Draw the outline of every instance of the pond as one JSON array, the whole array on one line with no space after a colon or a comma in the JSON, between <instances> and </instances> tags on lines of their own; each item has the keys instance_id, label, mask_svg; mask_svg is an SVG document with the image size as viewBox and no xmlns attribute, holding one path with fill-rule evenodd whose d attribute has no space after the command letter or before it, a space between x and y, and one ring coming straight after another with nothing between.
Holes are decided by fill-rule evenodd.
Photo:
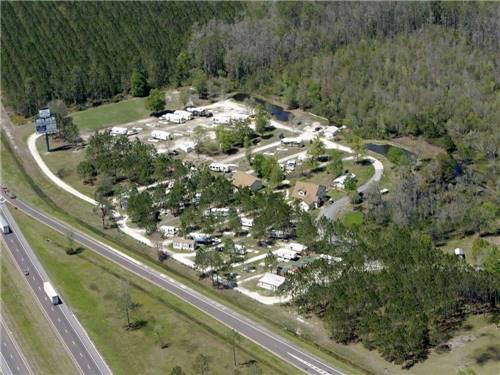
<instances>
[{"instance_id":1,"label":"pond","mask_svg":"<svg viewBox=\"0 0 500 375\"><path fill-rule=\"evenodd\" d=\"M380 154L384 156L388 156L389 153L392 148L391 154L394 155L402 155L406 157L408 159L415 159L415 155L409 151L405 149L389 145L390 144L381 144L367 143L366 146L367 150Z\"/></svg>"},{"instance_id":2,"label":"pond","mask_svg":"<svg viewBox=\"0 0 500 375\"><path fill-rule=\"evenodd\" d=\"M242 102L250 98L258 104L262 104L266 109L276 120L284 122L288 121L292 115L289 111L284 110L283 107L275 105L259 98L253 97L247 94L243 93L238 93L233 96L233 99L237 101Z\"/></svg>"}]
</instances>

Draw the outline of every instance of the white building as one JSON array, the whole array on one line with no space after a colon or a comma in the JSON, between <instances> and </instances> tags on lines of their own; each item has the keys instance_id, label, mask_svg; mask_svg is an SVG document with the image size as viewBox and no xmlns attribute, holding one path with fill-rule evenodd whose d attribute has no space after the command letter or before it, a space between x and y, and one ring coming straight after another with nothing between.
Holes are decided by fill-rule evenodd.
<instances>
[{"instance_id":1,"label":"white building","mask_svg":"<svg viewBox=\"0 0 500 375\"><path fill-rule=\"evenodd\" d=\"M196 246L196 242L194 240L177 237L173 239L172 244L173 248L176 250L190 251L194 251Z\"/></svg>"},{"instance_id":2,"label":"white building","mask_svg":"<svg viewBox=\"0 0 500 375\"><path fill-rule=\"evenodd\" d=\"M151 136L153 139L164 140L168 140L172 139L172 137L170 133L165 131L158 130L154 130L151 132Z\"/></svg>"},{"instance_id":3,"label":"white building","mask_svg":"<svg viewBox=\"0 0 500 375\"><path fill-rule=\"evenodd\" d=\"M110 135L115 136L123 135L127 135L127 133L128 129L124 127L112 127L110 131Z\"/></svg>"},{"instance_id":4,"label":"white building","mask_svg":"<svg viewBox=\"0 0 500 375\"><path fill-rule=\"evenodd\" d=\"M324 130L324 136L328 138L333 138L340 130L341 129L335 126L330 126Z\"/></svg>"},{"instance_id":5,"label":"white building","mask_svg":"<svg viewBox=\"0 0 500 375\"><path fill-rule=\"evenodd\" d=\"M307 248L308 247L304 245L296 242L291 242L287 244L287 246L290 250L295 251L295 252L300 254L301 252L306 250Z\"/></svg>"},{"instance_id":6,"label":"white building","mask_svg":"<svg viewBox=\"0 0 500 375\"><path fill-rule=\"evenodd\" d=\"M295 251L288 248L281 248L277 250L273 253L279 258L285 260L293 260L298 258L298 253Z\"/></svg>"},{"instance_id":7,"label":"white building","mask_svg":"<svg viewBox=\"0 0 500 375\"><path fill-rule=\"evenodd\" d=\"M257 285L260 287L264 289L273 291L277 291L281 289L286 279L283 277L275 274L269 273L265 273L263 277L258 281Z\"/></svg>"}]
</instances>

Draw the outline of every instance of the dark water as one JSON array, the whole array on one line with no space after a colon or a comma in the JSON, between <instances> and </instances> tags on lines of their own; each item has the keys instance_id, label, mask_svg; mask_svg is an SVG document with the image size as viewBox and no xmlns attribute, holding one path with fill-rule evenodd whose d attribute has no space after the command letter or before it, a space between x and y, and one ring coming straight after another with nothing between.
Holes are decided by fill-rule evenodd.
<instances>
[{"instance_id":1,"label":"dark water","mask_svg":"<svg viewBox=\"0 0 500 375\"><path fill-rule=\"evenodd\" d=\"M367 150L386 156L391 147L398 148L387 144L381 144L367 143L366 146ZM397 149L401 150L404 155L409 159L414 159L415 155L406 149L400 148Z\"/></svg>"},{"instance_id":2,"label":"dark water","mask_svg":"<svg viewBox=\"0 0 500 375\"><path fill-rule=\"evenodd\" d=\"M253 100L258 104L263 104L266 109L273 117L279 121L287 122L291 116L291 113L285 110L280 106L275 105L258 98L252 97L250 95L243 93L239 93L235 95L234 94L233 99L237 101L242 102L249 98Z\"/></svg>"}]
</instances>

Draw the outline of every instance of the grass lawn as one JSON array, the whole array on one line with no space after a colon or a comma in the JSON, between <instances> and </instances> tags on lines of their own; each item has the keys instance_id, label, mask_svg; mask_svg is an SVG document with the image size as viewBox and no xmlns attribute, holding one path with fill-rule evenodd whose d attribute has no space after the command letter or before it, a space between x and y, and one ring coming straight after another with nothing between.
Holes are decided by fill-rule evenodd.
<instances>
[{"instance_id":1,"label":"grass lawn","mask_svg":"<svg viewBox=\"0 0 500 375\"><path fill-rule=\"evenodd\" d=\"M2 317L13 334L32 370L37 374L80 374L72 360L43 314L21 273L17 269L7 250L1 244L1 293Z\"/></svg>"},{"instance_id":2,"label":"grass lawn","mask_svg":"<svg viewBox=\"0 0 500 375\"><path fill-rule=\"evenodd\" d=\"M51 278L84 326L115 373L119 374L140 373L168 373L172 367L179 365L186 371L190 371L196 356L202 353L210 356L210 367L213 374L232 374L234 370L232 360L232 346L225 340L229 330L224 326L197 309L155 286L124 270L89 250L84 249L77 255L69 256L64 252L67 241L65 237L21 213L13 213L28 241L34 249ZM244 363L256 360L265 374L296 373L299 372L248 340L243 339L237 350L238 367L244 374L250 371ZM119 298L125 279L129 282L132 300L138 307L131 312L131 320L142 323L142 328L127 331L124 327L126 320L124 313L119 307ZM167 349L160 349L160 339L169 344Z\"/></svg>"},{"instance_id":3,"label":"grass lawn","mask_svg":"<svg viewBox=\"0 0 500 375\"><path fill-rule=\"evenodd\" d=\"M361 225L363 222L363 215L361 212L357 211L350 211L345 214L342 218L343 223L348 227L351 227L355 225Z\"/></svg>"},{"instance_id":4,"label":"grass lawn","mask_svg":"<svg viewBox=\"0 0 500 375\"><path fill-rule=\"evenodd\" d=\"M93 130L102 128L117 124L121 124L138 120L148 117L150 111L145 108L145 98L134 98L114 103L106 104L96 107L72 113L73 120L80 130Z\"/></svg>"},{"instance_id":5,"label":"grass lawn","mask_svg":"<svg viewBox=\"0 0 500 375\"><path fill-rule=\"evenodd\" d=\"M45 141L43 137L42 137L37 140L37 148L41 156L52 172L59 177L65 182L79 191L90 197L94 197L94 186L83 183L77 172L77 167L80 162L84 160L85 153L85 149L77 149L71 148L67 149L62 147L57 150L57 147L62 146L51 139L51 148L56 150L49 152L46 151Z\"/></svg>"}]
</instances>

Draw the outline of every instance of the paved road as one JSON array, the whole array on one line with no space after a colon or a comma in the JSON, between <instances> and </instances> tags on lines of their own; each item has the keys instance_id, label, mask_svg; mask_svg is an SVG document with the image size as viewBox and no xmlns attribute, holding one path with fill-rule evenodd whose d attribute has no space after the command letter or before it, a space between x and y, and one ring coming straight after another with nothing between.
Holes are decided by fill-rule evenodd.
<instances>
[{"instance_id":1,"label":"paved road","mask_svg":"<svg viewBox=\"0 0 500 375\"><path fill-rule=\"evenodd\" d=\"M3 321L0 321L0 332L1 344L0 348L1 372L5 375L20 375L33 374L33 372L30 368L18 345L15 340L10 331Z\"/></svg>"},{"instance_id":2,"label":"paved road","mask_svg":"<svg viewBox=\"0 0 500 375\"><path fill-rule=\"evenodd\" d=\"M153 269L129 256L98 241L58 221L17 199L7 199L11 204L34 218L65 235L71 233L76 241L133 273L179 297L227 326L237 331L242 335L308 374L321 375L344 375L341 371L336 369L283 338L251 320L233 311L227 307L191 289L160 272Z\"/></svg>"},{"instance_id":3,"label":"paved road","mask_svg":"<svg viewBox=\"0 0 500 375\"><path fill-rule=\"evenodd\" d=\"M60 339L62 343L68 350L71 354L76 364L83 373L88 374L111 374L111 371L102 358L82 327L61 297L61 303L55 306L50 302L43 289L43 282L49 280L46 274L33 251L27 243L5 204L1 204L0 209L12 228L11 233L6 234L2 234L5 243L20 271L29 270L29 275L26 276L26 280L31 288L37 301L42 308L44 314Z\"/></svg>"}]
</instances>

